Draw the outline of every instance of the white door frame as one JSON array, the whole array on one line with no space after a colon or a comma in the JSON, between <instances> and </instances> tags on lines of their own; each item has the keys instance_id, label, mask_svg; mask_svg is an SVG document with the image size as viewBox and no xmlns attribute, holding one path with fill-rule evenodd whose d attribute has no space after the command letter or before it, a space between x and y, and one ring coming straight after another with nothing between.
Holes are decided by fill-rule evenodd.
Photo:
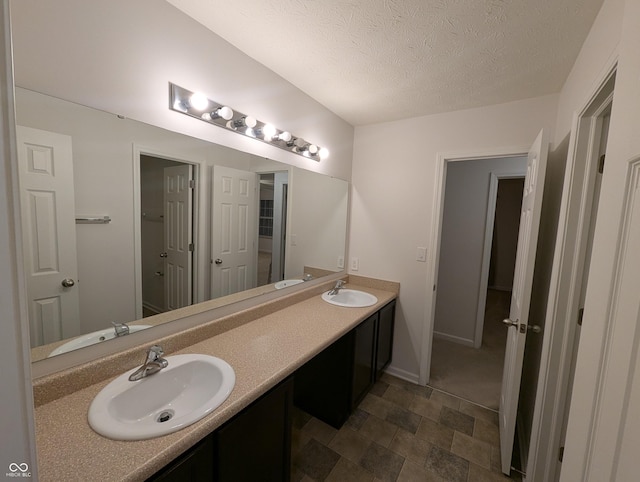
<instances>
[{"instance_id":1,"label":"white door frame","mask_svg":"<svg viewBox=\"0 0 640 482\"><path fill-rule=\"evenodd\" d=\"M499 181L505 179L524 179L526 173L526 169L522 169L521 173L505 172L491 172L490 179L489 193L485 226L485 234L483 244L483 252L481 268L481 275L479 291L474 342L474 348L480 348L482 344L486 303L486 296L488 285L489 272L492 248L498 188Z\"/></svg>"},{"instance_id":2,"label":"white door frame","mask_svg":"<svg viewBox=\"0 0 640 482\"><path fill-rule=\"evenodd\" d=\"M140 156L145 155L161 158L194 166L194 175L196 179L196 194L193 200L193 238L194 242L193 261L193 304L208 300L208 270L200 267L208 266L209 262L207 255L208 237L207 218L206 218L208 171L205 167L205 161L188 157L184 155L142 146L134 143L133 148L134 240L135 303L137 320L142 318L142 284L141 231Z\"/></svg>"},{"instance_id":3,"label":"white door frame","mask_svg":"<svg viewBox=\"0 0 640 482\"><path fill-rule=\"evenodd\" d=\"M0 353L0 362L3 368L0 378L3 388L0 392L0 404L3 408L0 418L0 424L5 430L4 437L10 437L10 442L2 445L0 463L3 471L11 463L27 463L33 480L38 480L31 366L29 334L25 321L28 316L24 268L18 260L22 260L22 230L20 224L20 198L18 188L18 166L15 121L14 88L11 51L9 0L3 0L0 4L0 58L0 96L3 106L0 112L0 149L2 153L0 164L4 174L0 177L0 244L3 248L0 253L0 271L4 274L0 279L0 335L5 342Z\"/></svg>"},{"instance_id":4,"label":"white door frame","mask_svg":"<svg viewBox=\"0 0 640 482\"><path fill-rule=\"evenodd\" d=\"M556 243L551 275L539 374L526 473L529 480L555 480L560 446L561 431L567 399L570 395L567 388L577 324L582 282L584 276L585 256L593 195L600 146L602 113L611 104L615 71L614 65L595 90L581 111L574 114L563 188Z\"/></svg>"},{"instance_id":5,"label":"white door frame","mask_svg":"<svg viewBox=\"0 0 640 482\"><path fill-rule=\"evenodd\" d=\"M273 218L273 235L272 240L273 244L272 253L272 282L279 281L285 279L286 240L287 215L288 205L288 195L289 171L278 171L274 173L274 195ZM286 185L287 187L287 199L284 195Z\"/></svg>"},{"instance_id":6,"label":"white door frame","mask_svg":"<svg viewBox=\"0 0 640 482\"><path fill-rule=\"evenodd\" d=\"M530 145L455 153L438 153L436 157L436 169L431 228L431 254L428 259L427 276L427 284L428 289L425 298L425 318L423 331L419 378L419 384L426 385L429 381L431 362L432 345L435 317L436 287L440 253L440 248L446 180L446 164L451 162L527 156Z\"/></svg>"}]
</instances>

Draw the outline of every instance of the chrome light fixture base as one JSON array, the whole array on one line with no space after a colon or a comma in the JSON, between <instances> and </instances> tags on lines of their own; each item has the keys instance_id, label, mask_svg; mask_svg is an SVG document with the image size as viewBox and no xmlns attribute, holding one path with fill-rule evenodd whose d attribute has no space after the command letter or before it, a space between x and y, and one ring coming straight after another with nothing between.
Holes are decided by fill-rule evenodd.
<instances>
[{"instance_id":1,"label":"chrome light fixture base","mask_svg":"<svg viewBox=\"0 0 640 482\"><path fill-rule=\"evenodd\" d=\"M173 83L169 83L170 91L170 100L169 109L237 133L254 138L273 146L315 161L320 161L328 156L328 150L320 147L292 134L288 131L280 130L268 123L260 121L251 116L234 110L228 106L212 101L202 94L190 91Z\"/></svg>"}]
</instances>

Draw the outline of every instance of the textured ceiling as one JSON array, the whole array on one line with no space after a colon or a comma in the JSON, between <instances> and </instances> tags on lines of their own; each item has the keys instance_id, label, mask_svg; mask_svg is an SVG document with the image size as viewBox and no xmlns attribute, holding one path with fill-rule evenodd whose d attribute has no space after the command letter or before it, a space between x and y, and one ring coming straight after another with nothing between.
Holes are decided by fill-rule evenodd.
<instances>
[{"instance_id":1,"label":"textured ceiling","mask_svg":"<svg viewBox=\"0 0 640 482\"><path fill-rule=\"evenodd\" d=\"M268 67L353 125L361 125L505 102L559 92L600 7L603 0L208 0L167 0L259 62Z\"/></svg>"}]
</instances>

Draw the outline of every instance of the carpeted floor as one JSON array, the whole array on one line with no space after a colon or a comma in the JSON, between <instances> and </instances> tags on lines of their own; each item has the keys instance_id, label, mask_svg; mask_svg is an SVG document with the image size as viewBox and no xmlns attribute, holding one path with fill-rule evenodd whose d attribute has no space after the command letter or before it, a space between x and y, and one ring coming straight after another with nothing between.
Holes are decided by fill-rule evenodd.
<instances>
[{"instance_id":1,"label":"carpeted floor","mask_svg":"<svg viewBox=\"0 0 640 482\"><path fill-rule=\"evenodd\" d=\"M434 338L432 348L430 386L494 410L498 410L503 368L507 327L502 323L503 319L508 317L511 292L492 290L488 290L486 306L482 348L478 349L472 348L445 340Z\"/></svg>"}]
</instances>

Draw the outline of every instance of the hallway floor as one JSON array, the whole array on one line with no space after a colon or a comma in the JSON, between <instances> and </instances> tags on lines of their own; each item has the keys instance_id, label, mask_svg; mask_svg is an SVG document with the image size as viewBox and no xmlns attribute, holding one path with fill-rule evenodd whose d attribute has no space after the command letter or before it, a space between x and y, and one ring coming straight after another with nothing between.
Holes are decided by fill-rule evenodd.
<instances>
[{"instance_id":1,"label":"hallway floor","mask_svg":"<svg viewBox=\"0 0 640 482\"><path fill-rule=\"evenodd\" d=\"M471 482L521 480L518 478L508 478L500 473L499 429L497 413L431 388L418 386L385 374L376 384L342 428L338 430L299 410L295 411L293 433L293 467L292 480L296 482L326 481L347 482L407 481Z\"/></svg>"},{"instance_id":2,"label":"hallway floor","mask_svg":"<svg viewBox=\"0 0 640 482\"><path fill-rule=\"evenodd\" d=\"M499 406L505 352L507 328L501 321L509 316L511 292L489 289L487 295L482 347L478 349L434 337L432 347L430 386L437 388L496 411Z\"/></svg>"}]
</instances>

